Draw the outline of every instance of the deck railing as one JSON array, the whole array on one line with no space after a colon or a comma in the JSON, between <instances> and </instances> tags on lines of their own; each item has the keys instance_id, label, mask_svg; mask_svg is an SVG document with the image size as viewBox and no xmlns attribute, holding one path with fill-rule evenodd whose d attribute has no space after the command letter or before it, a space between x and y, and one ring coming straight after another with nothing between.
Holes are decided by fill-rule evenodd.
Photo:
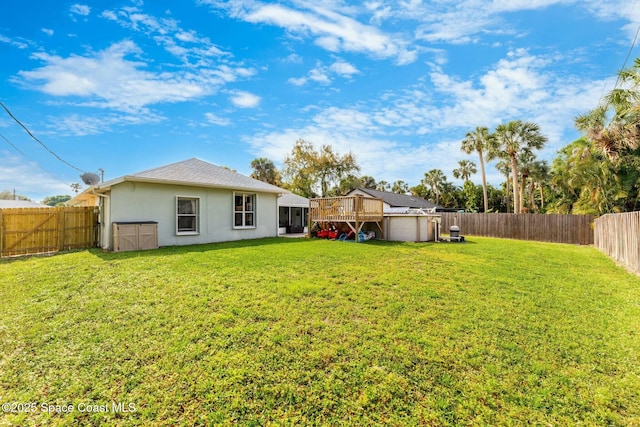
<instances>
[{"instance_id":1,"label":"deck railing","mask_svg":"<svg viewBox=\"0 0 640 427\"><path fill-rule=\"evenodd\" d=\"M372 198L357 195L351 196L310 199L309 206L309 219L313 222L357 222L382 221L383 217L383 203L382 199Z\"/></svg>"}]
</instances>

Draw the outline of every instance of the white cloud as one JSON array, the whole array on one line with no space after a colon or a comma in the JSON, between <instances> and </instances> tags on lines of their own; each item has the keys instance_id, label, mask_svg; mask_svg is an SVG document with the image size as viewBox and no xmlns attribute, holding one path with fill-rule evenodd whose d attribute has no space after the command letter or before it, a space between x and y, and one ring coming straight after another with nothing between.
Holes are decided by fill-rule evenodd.
<instances>
[{"instance_id":1,"label":"white cloud","mask_svg":"<svg viewBox=\"0 0 640 427\"><path fill-rule=\"evenodd\" d=\"M303 62L303 58L300 55L293 53L286 57L284 61L289 63L300 64Z\"/></svg>"},{"instance_id":2,"label":"white cloud","mask_svg":"<svg viewBox=\"0 0 640 427\"><path fill-rule=\"evenodd\" d=\"M254 94L248 92L242 91L236 91L232 93L230 100L235 106L243 108L252 108L256 107L260 102L261 98Z\"/></svg>"},{"instance_id":3,"label":"white cloud","mask_svg":"<svg viewBox=\"0 0 640 427\"><path fill-rule=\"evenodd\" d=\"M64 136L83 136L96 135L111 131L115 128L120 126L157 123L165 119L163 117L152 113L145 109L143 109L133 114L102 114L98 116L91 116L76 114L71 114L64 116L55 118L47 127L57 135Z\"/></svg>"},{"instance_id":4,"label":"white cloud","mask_svg":"<svg viewBox=\"0 0 640 427\"><path fill-rule=\"evenodd\" d=\"M294 78L288 79L288 82L296 86L302 86L311 81L324 85L329 85L332 81L332 76L339 76L345 78L350 78L354 75L360 73L356 67L349 63L338 58L334 63L327 67L318 61L317 66L309 71L306 77Z\"/></svg>"},{"instance_id":5,"label":"white cloud","mask_svg":"<svg viewBox=\"0 0 640 427\"><path fill-rule=\"evenodd\" d=\"M46 28L41 28L41 31L49 36L52 36L54 34L54 30Z\"/></svg>"},{"instance_id":6,"label":"white cloud","mask_svg":"<svg viewBox=\"0 0 640 427\"><path fill-rule=\"evenodd\" d=\"M70 12L73 14L84 16L88 16L90 14L91 10L90 6L78 4L75 4L70 7Z\"/></svg>"},{"instance_id":7,"label":"white cloud","mask_svg":"<svg viewBox=\"0 0 640 427\"><path fill-rule=\"evenodd\" d=\"M15 47L19 49L26 49L28 48L30 44L27 40L20 38L11 38L4 36L0 34L0 43L3 43L8 44Z\"/></svg>"},{"instance_id":8,"label":"white cloud","mask_svg":"<svg viewBox=\"0 0 640 427\"><path fill-rule=\"evenodd\" d=\"M304 138L318 145L329 144L343 152L350 150L355 154L364 174L391 182L401 178L415 186L426 171L436 168L441 169L449 176L459 160L467 157L460 149L460 143L466 132L478 126L487 126L493 129L497 124L516 119L531 121L540 124L542 133L549 137L547 148L540 153L542 158L551 159L557 150L577 137L573 125L573 118L584 111L585 106L597 105L603 82L585 81L558 73L551 58L532 55L527 50L515 50L494 64L483 74L464 79L446 74L441 68L434 65L428 79L404 90L373 96L370 100L343 107L324 107L310 106L300 112L313 112L300 127L290 126L281 130L270 130L245 137L257 156L266 156L280 163L298 138ZM501 177L497 174L492 174L490 182L498 183Z\"/></svg>"},{"instance_id":9,"label":"white cloud","mask_svg":"<svg viewBox=\"0 0 640 427\"><path fill-rule=\"evenodd\" d=\"M231 122L228 118L224 118L217 115L213 113L205 113L205 117L207 122L215 125L222 126L227 126L231 124Z\"/></svg>"},{"instance_id":10,"label":"white cloud","mask_svg":"<svg viewBox=\"0 0 640 427\"><path fill-rule=\"evenodd\" d=\"M338 60L331 65L330 68L333 72L344 77L349 77L355 74L358 74L359 72L357 68L351 64L342 60Z\"/></svg>"},{"instance_id":11,"label":"white cloud","mask_svg":"<svg viewBox=\"0 0 640 427\"><path fill-rule=\"evenodd\" d=\"M232 16L245 21L258 24L268 24L278 26L299 37L312 37L317 45L331 52L339 52L343 51L365 53L378 58L395 58L400 63L405 64L415 60L416 56L407 49L409 43L397 35L386 34L375 26L362 23L347 14L351 10L340 6L340 3L325 2L320 6L305 2L295 2L296 9L280 4L271 4L255 1L248 3L241 0L233 0L226 2L210 0L202 0L201 2L225 10Z\"/></svg>"},{"instance_id":12,"label":"white cloud","mask_svg":"<svg viewBox=\"0 0 640 427\"><path fill-rule=\"evenodd\" d=\"M229 53L220 49L207 37L201 36L194 30L182 28L177 20L170 18L158 18L142 12L138 7L123 7L117 11L109 10L102 12L101 16L106 19L117 23L123 27L146 35L184 63L199 66L211 66L214 59L224 56L229 56Z\"/></svg>"},{"instance_id":13,"label":"white cloud","mask_svg":"<svg viewBox=\"0 0 640 427\"><path fill-rule=\"evenodd\" d=\"M251 75L252 71L245 68L234 69L226 65L194 72L190 70L169 72L147 70L148 63L127 59L141 54L140 49L131 41L122 41L90 56L73 55L65 57L43 53L34 53L33 58L44 62L43 66L34 70L18 72L21 83L53 96L70 98L77 105L89 107L106 108L131 113L139 114L143 117L155 119L155 115L148 111L146 107L158 104L180 102L202 97L215 92L224 85L237 79ZM240 102L251 104L251 100L241 99Z\"/></svg>"},{"instance_id":14,"label":"white cloud","mask_svg":"<svg viewBox=\"0 0 640 427\"><path fill-rule=\"evenodd\" d=\"M9 190L11 191L15 189L16 193L28 197L34 201L39 202L48 196L64 194L72 195L72 191L70 187L71 181L65 182L66 177L57 177L46 171L37 163L20 156L15 155L8 151L0 151L0 190ZM80 178L73 177L76 181Z\"/></svg>"}]
</instances>

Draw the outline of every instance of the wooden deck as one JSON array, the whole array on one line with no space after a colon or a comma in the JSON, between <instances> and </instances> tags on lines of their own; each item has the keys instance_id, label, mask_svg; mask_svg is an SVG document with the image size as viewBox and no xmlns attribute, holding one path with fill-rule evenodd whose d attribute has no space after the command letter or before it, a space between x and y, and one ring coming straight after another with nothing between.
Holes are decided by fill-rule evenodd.
<instances>
[{"instance_id":1,"label":"wooden deck","mask_svg":"<svg viewBox=\"0 0 640 427\"><path fill-rule=\"evenodd\" d=\"M345 224L357 234L362 228L364 224L369 222L377 224L379 229L382 231L383 211L383 200L381 199L364 197L360 195L353 196L322 198L309 199L309 230L311 230L314 224Z\"/></svg>"},{"instance_id":2,"label":"wooden deck","mask_svg":"<svg viewBox=\"0 0 640 427\"><path fill-rule=\"evenodd\" d=\"M383 199L367 198L360 196L350 196L348 197L342 197L320 198L311 199L309 203L310 208L309 215L310 220L316 222L358 222L362 221L373 222L382 221L383 215Z\"/></svg>"}]
</instances>

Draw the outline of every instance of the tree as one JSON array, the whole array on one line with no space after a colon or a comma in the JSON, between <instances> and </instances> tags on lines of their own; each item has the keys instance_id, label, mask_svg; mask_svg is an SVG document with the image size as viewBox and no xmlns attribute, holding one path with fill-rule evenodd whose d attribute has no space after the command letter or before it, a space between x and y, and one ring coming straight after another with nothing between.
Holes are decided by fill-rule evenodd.
<instances>
[{"instance_id":1,"label":"tree","mask_svg":"<svg viewBox=\"0 0 640 427\"><path fill-rule=\"evenodd\" d=\"M529 209L537 213L538 209L535 198L535 189L539 190L540 200L540 209L545 209L545 194L544 194L549 178L549 168L547 162L543 160L535 161L530 165L529 172Z\"/></svg>"},{"instance_id":2,"label":"tree","mask_svg":"<svg viewBox=\"0 0 640 427\"><path fill-rule=\"evenodd\" d=\"M286 185L291 191L305 197L315 197L318 195L313 188L316 181L315 172L315 167L317 154L311 143L302 139L298 139L295 143L290 155L285 158L284 163L284 168L282 172L285 179Z\"/></svg>"},{"instance_id":3,"label":"tree","mask_svg":"<svg viewBox=\"0 0 640 427\"><path fill-rule=\"evenodd\" d=\"M407 183L401 180L398 180L393 183L391 190L393 193L404 194L408 193L409 191L409 187Z\"/></svg>"},{"instance_id":4,"label":"tree","mask_svg":"<svg viewBox=\"0 0 640 427\"><path fill-rule=\"evenodd\" d=\"M15 193L15 189L14 191L8 190L3 190L1 191L0 192L0 200L19 200L32 201L28 197L18 194Z\"/></svg>"},{"instance_id":5,"label":"tree","mask_svg":"<svg viewBox=\"0 0 640 427\"><path fill-rule=\"evenodd\" d=\"M384 181L379 181L376 186L375 189L379 191L389 191L391 187L391 186L388 182L383 180Z\"/></svg>"},{"instance_id":6,"label":"tree","mask_svg":"<svg viewBox=\"0 0 640 427\"><path fill-rule=\"evenodd\" d=\"M589 139L580 138L559 151L559 155L553 161L551 171L551 189L553 193L549 211L559 213L586 213L598 215L615 212L621 212L637 210L639 201L638 196L640 188L640 152L632 152L627 155L623 155L618 158L612 158L603 152L601 148Z\"/></svg>"},{"instance_id":7,"label":"tree","mask_svg":"<svg viewBox=\"0 0 640 427\"><path fill-rule=\"evenodd\" d=\"M464 140L462 141L461 148L466 154L470 154L474 151L478 153L482 180L483 191L484 211L488 211L488 201L486 177L484 163L484 153L488 151L493 141L493 137L490 133L488 127L476 127L475 130L467 133Z\"/></svg>"},{"instance_id":8,"label":"tree","mask_svg":"<svg viewBox=\"0 0 640 427\"><path fill-rule=\"evenodd\" d=\"M317 172L319 178L322 195L324 197L328 195L331 184L338 185L342 179L353 172L357 172L361 169L357 164L354 155L350 152L343 156L340 156L334 152L330 145L323 145L318 157Z\"/></svg>"},{"instance_id":9,"label":"tree","mask_svg":"<svg viewBox=\"0 0 640 427\"><path fill-rule=\"evenodd\" d=\"M362 179L354 175L348 175L340 181L339 185L330 190L329 191L329 196L342 196L357 188L362 186Z\"/></svg>"},{"instance_id":10,"label":"tree","mask_svg":"<svg viewBox=\"0 0 640 427\"><path fill-rule=\"evenodd\" d=\"M362 187L368 189L376 189L377 186L376 181L373 177L364 175L360 178L361 184Z\"/></svg>"},{"instance_id":11,"label":"tree","mask_svg":"<svg viewBox=\"0 0 640 427\"><path fill-rule=\"evenodd\" d=\"M466 160L459 160L458 163L459 167L453 170L453 176L458 179L460 178L464 180L465 182L469 180L470 176L477 173L476 166L474 162Z\"/></svg>"},{"instance_id":12,"label":"tree","mask_svg":"<svg viewBox=\"0 0 640 427\"><path fill-rule=\"evenodd\" d=\"M466 180L463 185L464 207L467 212L477 212L478 206L479 193L475 184L473 184L470 180Z\"/></svg>"},{"instance_id":13,"label":"tree","mask_svg":"<svg viewBox=\"0 0 640 427\"><path fill-rule=\"evenodd\" d=\"M74 191L76 195L80 190L81 189L81 185L78 183L71 183L70 186L73 192Z\"/></svg>"},{"instance_id":14,"label":"tree","mask_svg":"<svg viewBox=\"0 0 640 427\"><path fill-rule=\"evenodd\" d=\"M496 169L506 177L505 183L504 200L505 200L506 212L510 212L510 186L509 182L510 178L510 167L509 162L505 159L501 159L503 160L498 161L496 165Z\"/></svg>"},{"instance_id":15,"label":"tree","mask_svg":"<svg viewBox=\"0 0 640 427\"><path fill-rule=\"evenodd\" d=\"M618 73L618 82L627 86L623 88L618 88L611 91L600 105L593 110L576 118L575 123L577 128L585 133L588 138L593 142L595 148L612 160L616 159L624 152L637 149L640 145L640 58L636 58L632 66Z\"/></svg>"},{"instance_id":16,"label":"tree","mask_svg":"<svg viewBox=\"0 0 640 427\"><path fill-rule=\"evenodd\" d=\"M66 195L57 195L55 196L49 196L44 198L40 203L46 205L51 206L57 206L62 205L73 197Z\"/></svg>"},{"instance_id":17,"label":"tree","mask_svg":"<svg viewBox=\"0 0 640 427\"><path fill-rule=\"evenodd\" d=\"M498 125L494 133L495 141L490 157L494 158L497 157L507 159L510 161L513 195L514 213L520 213L522 208L518 196L519 181L518 166L518 157L521 153L535 149L541 149L547 141L547 137L542 135L539 127L536 123L530 122L524 122L520 120L515 120L504 124Z\"/></svg>"},{"instance_id":18,"label":"tree","mask_svg":"<svg viewBox=\"0 0 640 427\"><path fill-rule=\"evenodd\" d=\"M250 176L255 179L277 186L281 186L282 184L281 177L279 171L275 168L274 162L267 158L261 157L263 158L257 158L251 161L251 168L254 170Z\"/></svg>"},{"instance_id":19,"label":"tree","mask_svg":"<svg viewBox=\"0 0 640 427\"><path fill-rule=\"evenodd\" d=\"M435 199L434 203L437 204L439 203L440 195L440 191L443 185L446 181L446 178L442 170L438 169L433 169L424 174L423 182L431 191Z\"/></svg>"},{"instance_id":20,"label":"tree","mask_svg":"<svg viewBox=\"0 0 640 427\"><path fill-rule=\"evenodd\" d=\"M305 197L327 196L330 188L339 187L341 181L354 172L358 172L360 169L356 162L355 158L351 153L341 156L335 153L330 145L323 145L320 151L316 151L312 143L299 138L295 143L291 154L285 159L283 173L288 188L294 192Z\"/></svg>"}]
</instances>

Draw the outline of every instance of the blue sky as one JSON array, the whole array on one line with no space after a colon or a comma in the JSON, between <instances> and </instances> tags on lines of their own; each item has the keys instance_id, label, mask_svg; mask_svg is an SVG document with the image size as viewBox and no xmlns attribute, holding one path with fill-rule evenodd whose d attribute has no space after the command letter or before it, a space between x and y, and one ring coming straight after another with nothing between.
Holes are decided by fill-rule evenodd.
<instances>
[{"instance_id":1,"label":"blue sky","mask_svg":"<svg viewBox=\"0 0 640 427\"><path fill-rule=\"evenodd\" d=\"M574 117L595 107L602 96L614 87L616 73L623 65L640 24L640 3L636 0L481 0L257 1L217 0L64 2L26 0L4 4L0 20L0 100L52 151L79 170L93 172L104 169L105 180L194 157L250 174L250 161L257 157L268 157L279 167L297 139L305 139L317 146L328 143L341 154L353 151L364 175L391 182L401 180L415 186L429 169L440 168L453 182L452 172L460 159L478 160L460 151L460 142L475 126L493 127L513 119L535 121L550 141L538 157L552 159L558 149L579 137L573 125ZM39 201L48 195L71 194L70 183L80 182L79 171L63 163L27 135L3 110L0 114L0 190L11 189ZM489 181L497 185L502 178L489 166ZM629 61L640 55L634 47Z\"/></svg>"}]
</instances>

